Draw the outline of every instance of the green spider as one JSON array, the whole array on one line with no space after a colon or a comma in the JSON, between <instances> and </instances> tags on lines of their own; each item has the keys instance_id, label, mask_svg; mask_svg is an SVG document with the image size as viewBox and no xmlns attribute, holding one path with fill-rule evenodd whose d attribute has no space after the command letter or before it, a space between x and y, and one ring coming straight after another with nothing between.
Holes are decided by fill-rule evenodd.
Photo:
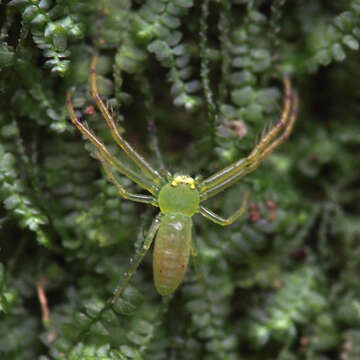
<instances>
[{"instance_id":1,"label":"green spider","mask_svg":"<svg viewBox=\"0 0 360 360\"><path fill-rule=\"evenodd\" d=\"M196 255L191 239L192 229L192 215L199 213L208 219L223 226L230 225L245 212L248 197L248 193L244 196L241 206L234 214L227 218L223 218L202 205L204 201L216 195L232 185L246 175L256 169L263 160L287 138L293 127L296 118L298 106L298 96L292 91L290 82L287 76L283 77L285 91L283 111L279 122L265 134L247 157L239 160L203 180L199 177L193 178L187 175L172 175L168 172L164 176L156 170L123 139L118 130L114 120L100 97L96 82L96 67L98 56L94 56L91 66L91 84L92 94L97 105L105 119L115 141L126 154L142 172L142 175L134 171L113 157L105 146L89 129L77 119L71 100L71 92L67 94L67 106L72 122L85 137L92 142L96 149L95 154L100 161L109 180L114 184L121 196L129 200L149 204L160 208L160 212L155 218L152 223L141 248L121 283L114 293L112 304L116 301L128 284L151 245L155 236L156 238L153 255L153 270L155 287L160 295L165 296L171 294L176 290L184 276L189 260L190 254ZM119 182L113 173L112 168L124 175L149 192L152 195L135 194L128 192Z\"/></svg>"}]
</instances>

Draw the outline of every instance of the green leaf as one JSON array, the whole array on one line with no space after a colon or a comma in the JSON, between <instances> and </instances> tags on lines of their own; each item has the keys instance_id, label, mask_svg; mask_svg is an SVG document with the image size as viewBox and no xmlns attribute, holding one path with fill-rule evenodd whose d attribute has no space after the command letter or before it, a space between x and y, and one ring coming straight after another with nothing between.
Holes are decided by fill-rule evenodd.
<instances>
[{"instance_id":1,"label":"green leaf","mask_svg":"<svg viewBox=\"0 0 360 360\"><path fill-rule=\"evenodd\" d=\"M348 46L350 49L354 50L358 50L359 48L359 43L356 38L350 35L346 35L342 40L344 44Z\"/></svg>"},{"instance_id":2,"label":"green leaf","mask_svg":"<svg viewBox=\"0 0 360 360\"><path fill-rule=\"evenodd\" d=\"M232 100L235 104L239 106L243 106L250 103L255 100L255 96L256 96L252 88L248 86L245 87L241 89L231 91L231 96Z\"/></svg>"}]
</instances>

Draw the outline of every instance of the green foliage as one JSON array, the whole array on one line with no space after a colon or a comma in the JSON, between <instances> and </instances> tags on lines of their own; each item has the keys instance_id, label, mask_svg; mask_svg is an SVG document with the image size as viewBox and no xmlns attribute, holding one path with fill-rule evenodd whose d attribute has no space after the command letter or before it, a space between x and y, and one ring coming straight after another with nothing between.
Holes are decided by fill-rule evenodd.
<instances>
[{"instance_id":1,"label":"green foliage","mask_svg":"<svg viewBox=\"0 0 360 360\"><path fill-rule=\"evenodd\" d=\"M4 268L3 264L0 263L0 311L5 313L8 312L12 305L15 301L16 299L16 293L6 285Z\"/></svg>"},{"instance_id":2,"label":"green foliage","mask_svg":"<svg viewBox=\"0 0 360 360\"><path fill-rule=\"evenodd\" d=\"M255 307L251 316L255 320L249 324L249 342L251 342L256 346L262 346L267 343L270 337L280 341L285 338L291 342L296 335L296 323L307 323L318 313L325 307L325 300L323 296L316 292L316 276L313 269L300 269L296 272L292 274L283 274L282 278L278 279L280 289L272 296L267 294L265 299L260 299L260 303L266 302L266 312L264 314L263 305L257 308Z\"/></svg>"},{"instance_id":3,"label":"green foliage","mask_svg":"<svg viewBox=\"0 0 360 360\"><path fill-rule=\"evenodd\" d=\"M157 326L161 317L161 312L154 306L147 304L143 304L143 297L138 291L131 287L128 287L123 295L113 307L108 306L104 307L105 304L100 300L95 298L88 300L84 305L85 311L69 314L69 320L62 325L62 332L64 336L51 344L52 349L51 354L53 358L60 358L66 354L67 358L72 359L96 358L107 359L142 359L144 354L153 338L155 334ZM124 321L128 325L119 333L119 327ZM86 342L80 341L86 338Z\"/></svg>"},{"instance_id":4,"label":"green foliage","mask_svg":"<svg viewBox=\"0 0 360 360\"><path fill-rule=\"evenodd\" d=\"M259 126L265 116L270 122L278 115L276 111L280 95L278 88L266 86L259 87L260 78L259 73L263 78L269 75L273 75L276 70L272 52L277 50L271 46L271 37L263 36L267 31L268 24L265 16L255 8L253 2L247 3L245 16L231 27L232 17L229 9L229 5L224 3L219 25L223 33L220 39L222 43L222 50L221 54L224 59L221 82L219 88L221 99L219 107L219 124L217 137L220 145L217 149L218 154L226 161L234 161L238 155L237 150L239 146L237 138L225 130L236 123L244 127L244 131L250 133ZM248 136L247 141L254 141L255 134ZM243 150L247 148L250 143L246 142Z\"/></svg>"},{"instance_id":5,"label":"green foliage","mask_svg":"<svg viewBox=\"0 0 360 360\"><path fill-rule=\"evenodd\" d=\"M31 193L26 187L25 183L20 176L20 170L17 166L17 161L13 153L6 151L6 147L0 144L0 193L3 204L8 213L15 217L19 220L19 225L23 228L27 228L35 233L39 244L49 246L49 239L43 230L42 226L48 222L46 215L42 213L38 206L31 200ZM18 151L20 156L18 160L22 160L23 150L20 142L18 129L15 124L6 124L2 120L2 141L12 141L17 142ZM25 157L26 162L29 160Z\"/></svg>"},{"instance_id":6,"label":"green foliage","mask_svg":"<svg viewBox=\"0 0 360 360\"><path fill-rule=\"evenodd\" d=\"M342 12L334 18L330 24L326 24L325 27L320 25L313 30L312 38L310 38L310 47L314 54L313 61L319 65L329 65L333 60L340 62L345 60L346 56L345 49L359 50L360 26L359 16L360 12L360 1L350 1L347 10Z\"/></svg>"},{"instance_id":7,"label":"green foliage","mask_svg":"<svg viewBox=\"0 0 360 360\"><path fill-rule=\"evenodd\" d=\"M139 11L139 15L136 19L135 34L141 41L149 42L147 48L149 52L154 53L156 57L164 67L170 68L168 75L168 80L172 83L171 94L174 99L174 105L183 106L189 110L194 109L200 105L200 98L191 94L200 90L200 81L192 78L193 72L193 68L190 64L191 54L191 49L190 45L181 43L183 35L178 29L181 26L180 17L185 16L189 8L193 6L193 0L181 0L172 2L162 1L157 2L150 0Z\"/></svg>"},{"instance_id":8,"label":"green foliage","mask_svg":"<svg viewBox=\"0 0 360 360\"><path fill-rule=\"evenodd\" d=\"M358 101L360 12L360 1L208 0L200 2L189 0L87 0L16 0L0 2L0 108L0 232L0 358L5 360L112 359L299 360L360 359L360 292L359 271L360 245L359 166L360 134ZM121 161L132 166L113 141L105 122L90 95L89 66L93 54L100 53L96 76L102 97L113 114L124 137L159 170L207 176L249 153L263 133L278 121L283 107L281 73L288 73L300 99L300 114L291 137L252 174L205 204L218 213L227 217L237 208L246 189L251 189L249 209L245 217L229 227L220 227L194 215L195 240L204 287L192 265L175 295L161 299L154 290L149 252L123 295L113 305L108 301L140 246L155 214L153 210L121 198L92 155L93 147L84 141L69 120L65 105L66 90L71 89L76 113ZM134 193L140 190L126 178L119 176L122 185Z\"/></svg>"},{"instance_id":9,"label":"green foliage","mask_svg":"<svg viewBox=\"0 0 360 360\"><path fill-rule=\"evenodd\" d=\"M51 8L51 1L47 0L38 1L26 0L13 0L9 2L8 6L18 7L22 17L21 30L23 37L20 37L20 41L24 41L25 34L30 31L34 42L38 48L42 50L45 57L49 59L44 63L54 72L62 75L68 70L69 60L64 59L70 55L67 44L68 38L79 38L83 35L77 20L77 15L69 15L80 6L73 1L65 1L59 2L55 7Z\"/></svg>"}]
</instances>

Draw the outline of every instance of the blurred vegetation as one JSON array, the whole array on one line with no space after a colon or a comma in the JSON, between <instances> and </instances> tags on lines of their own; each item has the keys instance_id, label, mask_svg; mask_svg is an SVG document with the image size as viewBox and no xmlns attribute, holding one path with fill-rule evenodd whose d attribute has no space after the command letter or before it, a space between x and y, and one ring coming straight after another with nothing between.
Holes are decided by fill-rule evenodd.
<instances>
[{"instance_id":1,"label":"blurred vegetation","mask_svg":"<svg viewBox=\"0 0 360 360\"><path fill-rule=\"evenodd\" d=\"M13 0L0 3L0 197L0 356L1 360L106 359L301 360L360 359L360 121L360 55L360 0L301 1L271 0ZM225 229L195 214L194 218L199 261L208 294L204 295L191 267L181 287L172 297L162 299L154 292L150 252L147 256L121 299L112 307L103 308L129 264L156 210L121 199L91 154L92 148L69 122L65 104L65 92L71 88L77 112L121 160L125 158L112 142L109 130L91 98L89 86L89 64L94 53L100 53L98 82L100 91L129 142L157 168L206 176L248 154L265 130L279 119L282 103L281 73L289 73L300 98L300 113L292 136L251 175L209 201L209 207L226 216L238 207L245 189L252 189L248 215ZM122 176L122 184L133 191L139 190Z\"/></svg>"}]
</instances>

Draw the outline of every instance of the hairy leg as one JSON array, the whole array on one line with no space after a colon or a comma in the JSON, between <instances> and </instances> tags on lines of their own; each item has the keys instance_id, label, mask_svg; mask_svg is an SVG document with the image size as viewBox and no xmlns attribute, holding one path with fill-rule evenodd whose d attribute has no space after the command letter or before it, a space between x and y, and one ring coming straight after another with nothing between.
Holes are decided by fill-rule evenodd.
<instances>
[{"instance_id":1,"label":"hairy leg","mask_svg":"<svg viewBox=\"0 0 360 360\"><path fill-rule=\"evenodd\" d=\"M288 126L289 117L292 112L294 96L291 89L291 85L288 77L284 76L283 79L285 90L283 111L279 122L268 132L263 136L257 146L253 150L248 157L242 159L217 172L200 183L200 199L203 201L215 195L242 177L243 169L247 168L259 158L264 159L261 155L266 152L267 147L271 147L271 143L278 135L281 130L285 127L285 133L288 129L292 130L292 126ZM275 141L277 146L281 143Z\"/></svg>"},{"instance_id":2,"label":"hairy leg","mask_svg":"<svg viewBox=\"0 0 360 360\"><path fill-rule=\"evenodd\" d=\"M72 122L85 137L90 141L91 141L103 158L105 159L121 173L136 183L141 187L149 191L150 193L155 194L158 192L158 188L150 179L142 178L139 174L128 168L122 164L114 158L106 147L85 125L80 122L76 116L72 103L70 90L67 94L66 101L67 108Z\"/></svg>"},{"instance_id":3,"label":"hairy leg","mask_svg":"<svg viewBox=\"0 0 360 360\"><path fill-rule=\"evenodd\" d=\"M139 154L134 150L128 142L123 139L119 132L114 120L111 115L109 111L103 102L99 94L96 81L96 67L98 56L95 56L92 61L91 68L91 87L93 96L97 105L104 117L113 137L116 142L123 150L128 156L145 174L157 184L160 184L162 178L160 174Z\"/></svg>"}]
</instances>

